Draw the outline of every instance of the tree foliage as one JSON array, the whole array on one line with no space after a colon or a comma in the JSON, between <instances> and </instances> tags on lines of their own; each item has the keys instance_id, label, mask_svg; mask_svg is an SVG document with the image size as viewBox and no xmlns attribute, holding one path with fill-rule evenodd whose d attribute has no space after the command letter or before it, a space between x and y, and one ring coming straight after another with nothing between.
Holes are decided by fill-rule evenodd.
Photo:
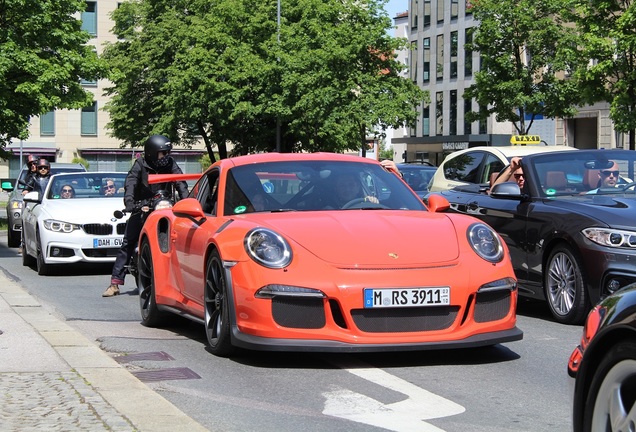
<instances>
[{"instance_id":1,"label":"tree foliage","mask_svg":"<svg viewBox=\"0 0 636 432\"><path fill-rule=\"evenodd\" d=\"M629 148L635 150L636 108L636 3L629 1L608 0L598 1L579 0L572 19L577 25L581 39L581 54L583 58L592 60L581 65L575 73L580 91L586 102L590 103L605 101L610 103L610 117L614 123L615 129L622 132L629 132Z\"/></svg>"},{"instance_id":2,"label":"tree foliage","mask_svg":"<svg viewBox=\"0 0 636 432\"><path fill-rule=\"evenodd\" d=\"M395 58L395 52L406 46L406 41L388 36L387 31L392 23L381 7L386 0L281 0L281 26L277 27L277 0L128 0L113 15L118 42L106 47L104 57L112 66L109 109L111 134L133 146L152 133L166 133L176 143L190 145L203 137L213 161L213 147L217 145L220 158L228 157L226 143L231 142L236 154L277 150L277 128L280 132L280 151L340 151L360 148L367 133L376 129L380 133L388 126L400 127L403 123L414 124L417 114L415 107L425 101L425 94L411 81L398 76L403 67Z\"/></svg>"},{"instance_id":3,"label":"tree foliage","mask_svg":"<svg viewBox=\"0 0 636 432\"><path fill-rule=\"evenodd\" d=\"M0 158L6 159L8 155L5 149L12 139L28 139L29 117L45 113L56 108L79 108L92 104L93 94L85 91L80 84L81 79L95 81L105 76L105 69L91 46L87 44L91 36L81 29L81 23L76 16L87 4L81 0L4 0L0 5Z\"/></svg>"},{"instance_id":4,"label":"tree foliage","mask_svg":"<svg viewBox=\"0 0 636 432\"><path fill-rule=\"evenodd\" d=\"M475 19L480 22L475 34L473 43L468 46L481 54L481 70L475 73L475 83L466 90L464 98L476 99L481 111L467 115L470 120L485 119L494 113L498 121L511 121L519 134L528 134L536 115L542 115L549 118L573 116L580 99L575 81L568 78L565 73L576 67L578 57L576 31L569 25L565 25L562 16L569 6L569 0L474 0L472 10Z\"/></svg>"}]
</instances>

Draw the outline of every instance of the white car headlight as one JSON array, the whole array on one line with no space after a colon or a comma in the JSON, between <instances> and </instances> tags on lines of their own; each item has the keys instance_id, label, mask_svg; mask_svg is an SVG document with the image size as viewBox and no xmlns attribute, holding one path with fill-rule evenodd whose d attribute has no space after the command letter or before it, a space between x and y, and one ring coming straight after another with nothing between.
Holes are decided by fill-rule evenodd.
<instances>
[{"instance_id":1,"label":"white car headlight","mask_svg":"<svg viewBox=\"0 0 636 432\"><path fill-rule=\"evenodd\" d=\"M606 228L587 228L581 231L585 237L597 244L604 246L618 248L636 248L636 232Z\"/></svg>"},{"instance_id":2,"label":"white car headlight","mask_svg":"<svg viewBox=\"0 0 636 432\"><path fill-rule=\"evenodd\" d=\"M61 221L49 219L43 221L44 227L50 231L59 232L69 233L80 229L79 225Z\"/></svg>"},{"instance_id":3,"label":"white car headlight","mask_svg":"<svg viewBox=\"0 0 636 432\"><path fill-rule=\"evenodd\" d=\"M263 228L256 228L249 231L244 238L244 246L246 251L254 261L268 268L282 268L287 266L291 261L292 257L291 248L284 238L271 230Z\"/></svg>"},{"instance_id":4,"label":"white car headlight","mask_svg":"<svg viewBox=\"0 0 636 432\"><path fill-rule=\"evenodd\" d=\"M504 249L500 241L499 237L493 229L482 223L476 223L469 226L467 233L467 237L471 246L478 256L487 261L494 263L499 262L503 259L504 253Z\"/></svg>"}]
</instances>

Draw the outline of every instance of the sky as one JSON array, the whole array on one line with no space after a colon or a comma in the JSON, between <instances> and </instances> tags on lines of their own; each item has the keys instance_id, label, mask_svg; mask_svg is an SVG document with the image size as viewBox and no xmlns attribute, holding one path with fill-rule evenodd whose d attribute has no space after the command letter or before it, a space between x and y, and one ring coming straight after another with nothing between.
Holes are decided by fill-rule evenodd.
<instances>
[{"instance_id":1,"label":"sky","mask_svg":"<svg viewBox=\"0 0 636 432\"><path fill-rule=\"evenodd\" d=\"M408 4L409 0L389 0L385 6L385 8L390 18L392 19L399 13L404 12L408 10Z\"/></svg>"}]
</instances>

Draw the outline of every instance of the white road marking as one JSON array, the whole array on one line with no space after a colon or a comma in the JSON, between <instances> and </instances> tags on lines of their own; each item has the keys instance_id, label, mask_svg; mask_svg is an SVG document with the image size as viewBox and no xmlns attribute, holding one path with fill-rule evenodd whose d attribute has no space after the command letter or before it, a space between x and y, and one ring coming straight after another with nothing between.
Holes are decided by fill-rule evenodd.
<instances>
[{"instance_id":1,"label":"white road marking","mask_svg":"<svg viewBox=\"0 0 636 432\"><path fill-rule=\"evenodd\" d=\"M361 378L405 395L405 399L399 402L388 404L384 404L372 398L346 389L338 389L322 394L326 399L323 414L346 419L398 432L439 432L443 430L425 422L425 420L460 414L466 410L463 406L416 386L384 371L359 362L351 361L347 365L339 364L335 365Z\"/></svg>"}]
</instances>

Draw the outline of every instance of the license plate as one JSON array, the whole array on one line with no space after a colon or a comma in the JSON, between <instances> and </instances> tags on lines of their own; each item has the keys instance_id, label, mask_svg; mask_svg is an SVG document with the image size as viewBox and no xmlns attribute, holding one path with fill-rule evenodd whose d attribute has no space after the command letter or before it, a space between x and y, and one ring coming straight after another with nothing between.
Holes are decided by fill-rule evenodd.
<instances>
[{"instance_id":1,"label":"license plate","mask_svg":"<svg viewBox=\"0 0 636 432\"><path fill-rule=\"evenodd\" d=\"M93 241L93 248L110 248L121 247L123 241L123 237L111 237L109 238L95 238Z\"/></svg>"},{"instance_id":2,"label":"license plate","mask_svg":"<svg viewBox=\"0 0 636 432\"><path fill-rule=\"evenodd\" d=\"M364 308L397 307L413 307L450 305L450 287L432 287L430 288L389 289L364 289Z\"/></svg>"}]
</instances>

